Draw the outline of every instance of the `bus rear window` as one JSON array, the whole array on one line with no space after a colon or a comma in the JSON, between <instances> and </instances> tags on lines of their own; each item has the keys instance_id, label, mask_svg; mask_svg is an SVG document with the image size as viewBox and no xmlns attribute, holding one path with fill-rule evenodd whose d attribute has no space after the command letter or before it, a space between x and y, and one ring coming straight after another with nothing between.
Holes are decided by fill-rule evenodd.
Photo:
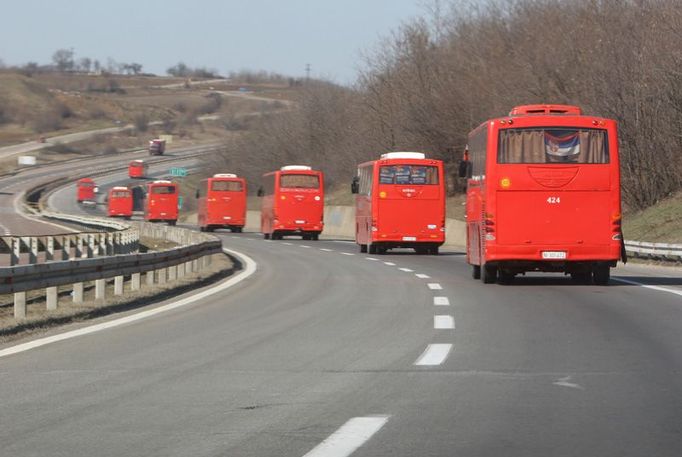
<instances>
[{"instance_id":1,"label":"bus rear window","mask_svg":"<svg viewBox=\"0 0 682 457\"><path fill-rule=\"evenodd\" d=\"M407 165L396 165L392 166L381 166L379 180L380 184L415 185L436 185L439 183L438 174L438 168L433 166Z\"/></svg>"},{"instance_id":2,"label":"bus rear window","mask_svg":"<svg viewBox=\"0 0 682 457\"><path fill-rule=\"evenodd\" d=\"M237 192L242 191L242 183L239 181L228 181L214 180L211 184L211 191L226 191Z\"/></svg>"},{"instance_id":3,"label":"bus rear window","mask_svg":"<svg viewBox=\"0 0 682 457\"><path fill-rule=\"evenodd\" d=\"M288 174L282 174L280 177L280 187L285 188L304 188L315 189L319 188L319 177L316 175Z\"/></svg>"},{"instance_id":4,"label":"bus rear window","mask_svg":"<svg viewBox=\"0 0 682 457\"><path fill-rule=\"evenodd\" d=\"M175 186L154 186L151 192L154 194L174 194L175 192Z\"/></svg>"},{"instance_id":5,"label":"bus rear window","mask_svg":"<svg viewBox=\"0 0 682 457\"><path fill-rule=\"evenodd\" d=\"M502 129L499 134L498 163L502 164L521 163L537 164L560 163L609 164L607 130L589 129L549 128L529 128L527 129Z\"/></svg>"},{"instance_id":6,"label":"bus rear window","mask_svg":"<svg viewBox=\"0 0 682 457\"><path fill-rule=\"evenodd\" d=\"M128 191L113 191L111 195L113 199L114 198L129 198L130 196L130 192Z\"/></svg>"}]
</instances>

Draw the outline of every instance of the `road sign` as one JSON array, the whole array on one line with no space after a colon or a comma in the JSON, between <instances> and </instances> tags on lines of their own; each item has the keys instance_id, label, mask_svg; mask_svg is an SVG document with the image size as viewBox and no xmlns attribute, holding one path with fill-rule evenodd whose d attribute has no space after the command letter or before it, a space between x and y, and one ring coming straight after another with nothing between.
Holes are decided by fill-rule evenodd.
<instances>
[{"instance_id":1,"label":"road sign","mask_svg":"<svg viewBox=\"0 0 682 457\"><path fill-rule=\"evenodd\" d=\"M178 167L172 167L170 170L170 175L174 177L185 177L189 174L188 173L186 168Z\"/></svg>"}]
</instances>

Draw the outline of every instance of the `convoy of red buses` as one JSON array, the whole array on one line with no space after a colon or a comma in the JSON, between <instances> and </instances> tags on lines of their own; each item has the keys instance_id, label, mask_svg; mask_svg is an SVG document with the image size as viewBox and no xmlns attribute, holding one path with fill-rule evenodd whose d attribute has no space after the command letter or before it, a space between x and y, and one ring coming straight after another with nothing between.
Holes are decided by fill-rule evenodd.
<instances>
[{"instance_id":1,"label":"convoy of red buses","mask_svg":"<svg viewBox=\"0 0 682 457\"><path fill-rule=\"evenodd\" d=\"M111 188L108 193L108 200L107 215L111 217L123 217L127 219L131 219L133 212L133 196L131 190L126 187L117 186Z\"/></svg>"},{"instance_id":2,"label":"convoy of red buses","mask_svg":"<svg viewBox=\"0 0 682 457\"><path fill-rule=\"evenodd\" d=\"M227 228L234 232L241 232L246 222L246 199L247 189L245 179L233 174L216 174L212 177L202 180L196 192L196 197L198 201L198 208L197 221L201 231L212 231L217 228Z\"/></svg>"},{"instance_id":3,"label":"convoy of red buses","mask_svg":"<svg viewBox=\"0 0 682 457\"><path fill-rule=\"evenodd\" d=\"M392 248L412 248L419 254L438 254L438 250L445 240L445 181L442 161L427 159L423 153L409 152L393 152L380 155L380 159L360 164L351 186L352 193L356 194L356 213L355 236L361 252L368 252L372 254L382 254Z\"/></svg>"},{"instance_id":4,"label":"convoy of red buses","mask_svg":"<svg viewBox=\"0 0 682 457\"><path fill-rule=\"evenodd\" d=\"M171 225L176 225L178 217L178 187L175 183L165 180L157 180L147 184L147 193L144 211L144 220L150 222L160 222L164 221Z\"/></svg>"},{"instance_id":5,"label":"convoy of red buses","mask_svg":"<svg viewBox=\"0 0 682 457\"><path fill-rule=\"evenodd\" d=\"M128 172L130 178L145 178L148 173L148 164L141 160L134 160L129 163Z\"/></svg>"},{"instance_id":6,"label":"convoy of red buses","mask_svg":"<svg viewBox=\"0 0 682 457\"><path fill-rule=\"evenodd\" d=\"M285 235L300 235L305 240L318 240L319 236L323 229L324 191L323 172L314 170L308 166L291 165L283 167L279 170L262 175L264 182L257 194L262 197L261 206L261 231L266 239L281 239Z\"/></svg>"},{"instance_id":7,"label":"convoy of red buses","mask_svg":"<svg viewBox=\"0 0 682 457\"><path fill-rule=\"evenodd\" d=\"M514 108L508 116L487 121L469 134L468 150L460 167L460 176L467 177L466 218L467 224L467 262L472 265L474 279L480 278L484 283L508 282L517 274L529 271L564 272L580 283L608 284L611 269L621 257L622 242L619 162L616 121L583 114L579 107L560 105L528 105Z\"/></svg>"},{"instance_id":8,"label":"convoy of red buses","mask_svg":"<svg viewBox=\"0 0 682 457\"><path fill-rule=\"evenodd\" d=\"M95 200L96 186L94 180L90 178L82 178L77 181L77 201L80 203L87 201L90 202L94 202Z\"/></svg>"}]
</instances>

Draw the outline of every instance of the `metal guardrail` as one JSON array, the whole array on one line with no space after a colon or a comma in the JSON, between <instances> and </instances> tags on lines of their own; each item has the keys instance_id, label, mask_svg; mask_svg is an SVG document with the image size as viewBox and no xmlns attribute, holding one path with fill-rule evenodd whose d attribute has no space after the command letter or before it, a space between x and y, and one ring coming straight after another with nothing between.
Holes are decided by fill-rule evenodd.
<instances>
[{"instance_id":1,"label":"metal guardrail","mask_svg":"<svg viewBox=\"0 0 682 457\"><path fill-rule=\"evenodd\" d=\"M625 241L626 252L633 257L682 262L682 245L678 244L659 243L655 243L635 241Z\"/></svg>"}]
</instances>

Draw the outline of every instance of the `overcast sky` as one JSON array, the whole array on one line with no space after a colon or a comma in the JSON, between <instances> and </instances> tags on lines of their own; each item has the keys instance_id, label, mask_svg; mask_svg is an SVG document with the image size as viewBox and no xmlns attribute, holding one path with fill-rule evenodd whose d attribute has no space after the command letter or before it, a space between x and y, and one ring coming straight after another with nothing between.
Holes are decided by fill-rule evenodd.
<instances>
[{"instance_id":1,"label":"overcast sky","mask_svg":"<svg viewBox=\"0 0 682 457\"><path fill-rule=\"evenodd\" d=\"M311 76L328 78L340 83L352 83L360 65L361 52L372 49L385 36L404 22L423 13L424 0L165 0L0 0L0 58L5 64L16 65L34 61L42 64L49 63L55 50L61 48L74 48L76 60L82 57L98 58L104 65L109 57L121 62L142 64L144 71L165 75L166 69L181 61L192 67L216 68L221 74L244 69L272 71L293 76L305 75L305 64L311 63Z\"/></svg>"}]
</instances>

